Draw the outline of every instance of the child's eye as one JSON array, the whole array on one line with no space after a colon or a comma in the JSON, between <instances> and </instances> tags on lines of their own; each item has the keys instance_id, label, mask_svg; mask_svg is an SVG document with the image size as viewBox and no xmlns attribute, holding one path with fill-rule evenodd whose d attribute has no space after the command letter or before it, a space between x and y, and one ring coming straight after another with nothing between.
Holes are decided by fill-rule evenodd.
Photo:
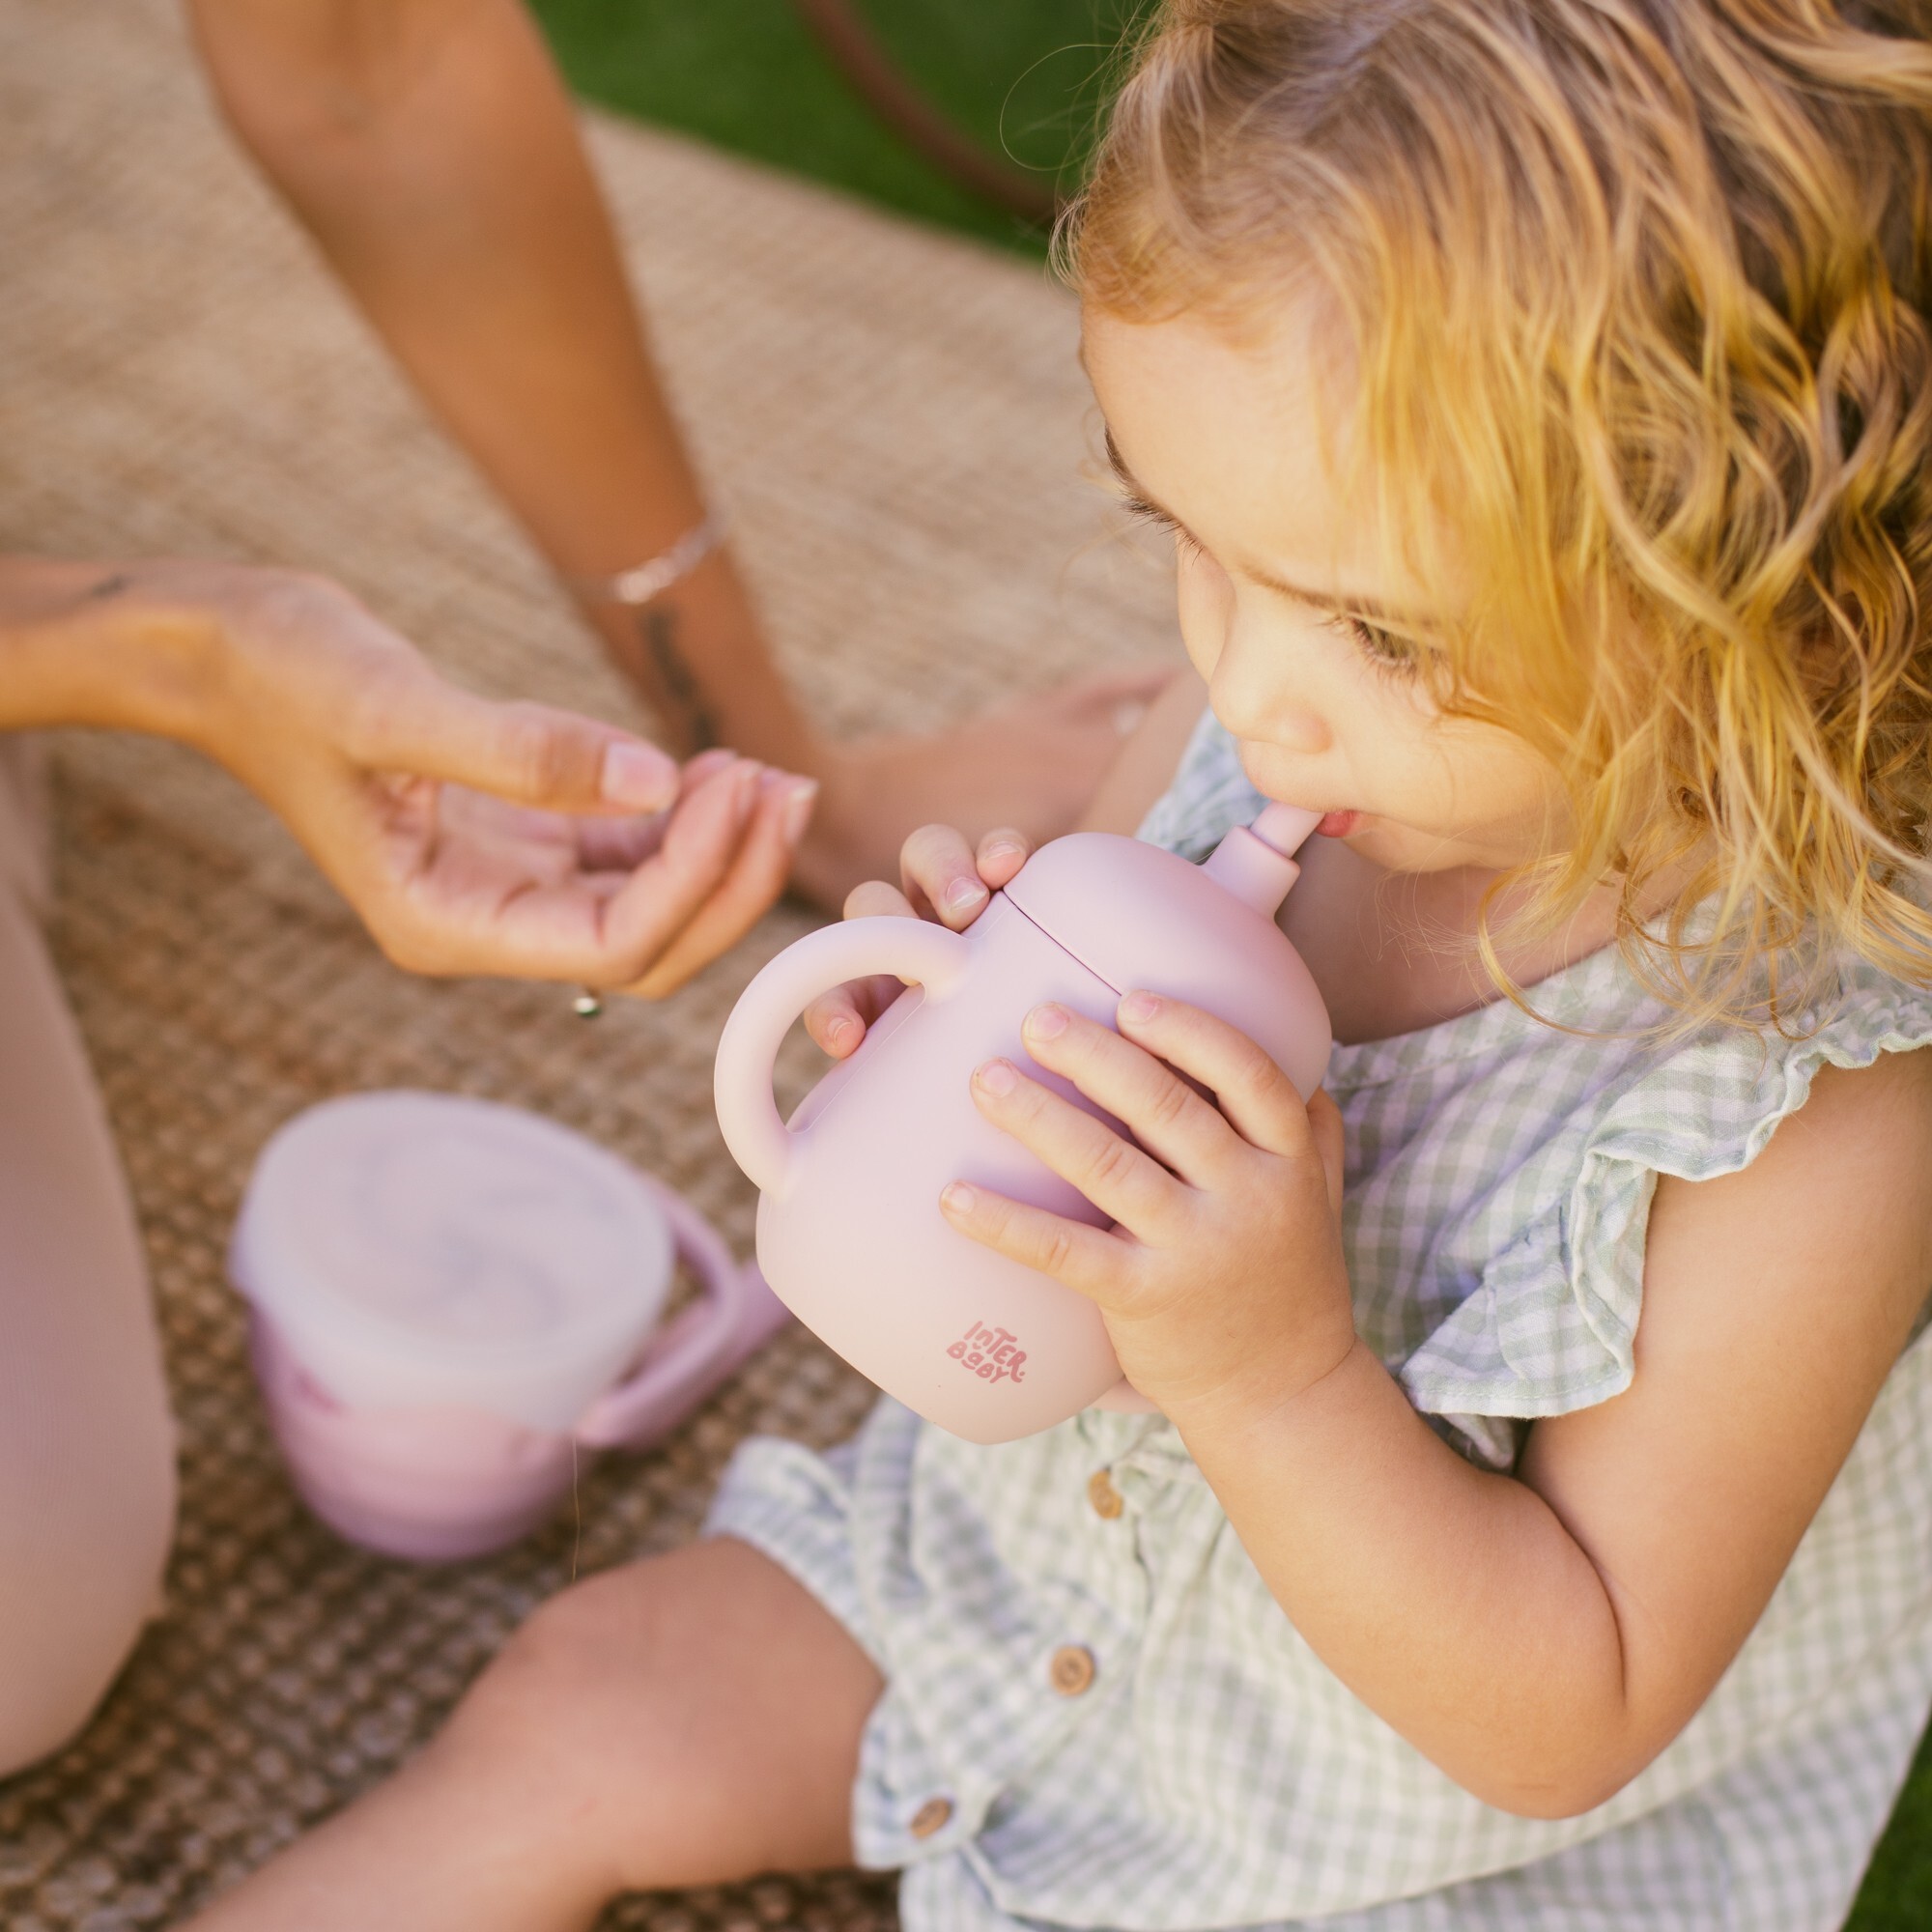
<instances>
[{"instance_id":1,"label":"child's eye","mask_svg":"<svg viewBox=\"0 0 1932 1932\"><path fill-rule=\"evenodd\" d=\"M1413 641L1381 626L1356 616L1338 613L1338 622L1371 665L1379 670L1412 675L1420 667L1420 652Z\"/></svg>"},{"instance_id":2,"label":"child's eye","mask_svg":"<svg viewBox=\"0 0 1932 1932\"><path fill-rule=\"evenodd\" d=\"M1122 497L1122 505L1134 519L1148 524L1173 537L1178 547L1184 551L1198 550L1200 546L1195 538L1169 513L1136 494L1128 492Z\"/></svg>"}]
</instances>

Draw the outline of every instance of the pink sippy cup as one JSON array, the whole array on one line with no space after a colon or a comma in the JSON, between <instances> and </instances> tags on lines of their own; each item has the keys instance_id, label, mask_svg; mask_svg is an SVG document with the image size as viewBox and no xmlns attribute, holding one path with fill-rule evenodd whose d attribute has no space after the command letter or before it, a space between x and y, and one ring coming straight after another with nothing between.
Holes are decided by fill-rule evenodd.
<instances>
[{"instance_id":1,"label":"pink sippy cup","mask_svg":"<svg viewBox=\"0 0 1932 1932\"><path fill-rule=\"evenodd\" d=\"M945 1222L937 1204L942 1188L955 1178L1097 1226L1107 1217L977 1112L968 1086L975 1067L995 1055L1024 1060L1021 1026L1031 1009L1050 999L1109 1025L1123 993L1141 987L1193 1003L1236 1026L1264 1048L1305 1095L1321 1084L1332 1041L1325 1007L1308 970L1273 918L1299 870L1293 857L1319 815L1276 804L1228 837L1201 867L1147 842L1099 833L1066 836L1038 850L964 934L904 917L852 920L810 934L769 963L742 995L720 1039L715 1084L718 1118L729 1151L760 1191L756 1252L766 1282L794 1314L857 1369L915 1411L968 1440L991 1444L1045 1430L1090 1406L1148 1407L1123 1379L1096 1309L1081 1295L968 1239ZM818 994L847 980L891 973L914 983L876 1022L856 1053L828 1072L784 1123L770 1084L777 1049L794 1019Z\"/></svg>"}]
</instances>

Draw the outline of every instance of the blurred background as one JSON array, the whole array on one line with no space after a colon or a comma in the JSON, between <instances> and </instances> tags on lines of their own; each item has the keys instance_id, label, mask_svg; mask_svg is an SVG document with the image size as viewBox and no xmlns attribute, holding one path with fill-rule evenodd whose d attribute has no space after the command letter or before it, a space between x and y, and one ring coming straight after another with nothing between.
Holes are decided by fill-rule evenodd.
<instances>
[{"instance_id":1,"label":"blurred background","mask_svg":"<svg viewBox=\"0 0 1932 1932\"><path fill-rule=\"evenodd\" d=\"M838 27L864 37L899 89L1038 198L1073 182L1096 120L1117 47L1146 0L839 0L830 6L796 0L534 0L534 8L574 88L590 100L796 172L903 213L1037 257L1044 249L1045 224L969 188L900 136L853 82L853 56L836 56Z\"/></svg>"}]
</instances>

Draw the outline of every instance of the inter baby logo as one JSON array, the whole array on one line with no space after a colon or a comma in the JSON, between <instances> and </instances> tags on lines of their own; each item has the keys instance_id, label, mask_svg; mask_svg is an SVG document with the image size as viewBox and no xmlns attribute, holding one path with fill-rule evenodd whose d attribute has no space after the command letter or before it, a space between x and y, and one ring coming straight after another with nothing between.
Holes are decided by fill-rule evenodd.
<instances>
[{"instance_id":1,"label":"inter baby logo","mask_svg":"<svg viewBox=\"0 0 1932 1932\"><path fill-rule=\"evenodd\" d=\"M1016 1336L1010 1331L975 1322L963 1337L949 1348L948 1354L980 1378L994 1383L1009 1378L1017 1382L1024 1381L1023 1366L1027 1359L1025 1351L1016 1347Z\"/></svg>"}]
</instances>

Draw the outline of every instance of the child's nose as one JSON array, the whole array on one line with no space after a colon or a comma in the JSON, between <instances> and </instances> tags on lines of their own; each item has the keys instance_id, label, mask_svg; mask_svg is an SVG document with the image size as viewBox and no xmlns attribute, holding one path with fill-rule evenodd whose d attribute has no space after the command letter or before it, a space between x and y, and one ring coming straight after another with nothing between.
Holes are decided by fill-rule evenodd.
<instances>
[{"instance_id":1,"label":"child's nose","mask_svg":"<svg viewBox=\"0 0 1932 1932\"><path fill-rule=\"evenodd\" d=\"M1334 734L1321 711L1293 690L1289 669L1276 652L1272 663L1262 663L1263 653L1242 649L1232 639L1216 664L1210 684L1210 702L1215 715L1236 738L1266 743L1300 755L1317 756L1333 747Z\"/></svg>"}]
</instances>

